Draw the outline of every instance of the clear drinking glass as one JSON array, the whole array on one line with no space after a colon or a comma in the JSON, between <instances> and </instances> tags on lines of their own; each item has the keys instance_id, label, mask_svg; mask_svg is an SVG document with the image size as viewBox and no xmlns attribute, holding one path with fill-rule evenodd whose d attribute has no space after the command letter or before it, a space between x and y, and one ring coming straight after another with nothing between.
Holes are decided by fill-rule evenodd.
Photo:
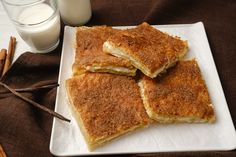
<instances>
[{"instance_id":1,"label":"clear drinking glass","mask_svg":"<svg viewBox=\"0 0 236 157\"><path fill-rule=\"evenodd\" d=\"M45 53L51 51L57 47L59 43L60 27L60 19L59 10L57 4L57 0L2 0L3 5L9 17L15 26L22 39L30 46L33 52Z\"/></svg>"}]
</instances>

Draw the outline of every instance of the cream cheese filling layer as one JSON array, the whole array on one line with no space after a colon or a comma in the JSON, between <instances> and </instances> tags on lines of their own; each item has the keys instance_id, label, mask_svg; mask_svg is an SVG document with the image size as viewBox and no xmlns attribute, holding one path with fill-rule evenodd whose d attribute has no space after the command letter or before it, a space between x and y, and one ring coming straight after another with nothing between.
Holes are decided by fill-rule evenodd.
<instances>
[{"instance_id":1,"label":"cream cheese filling layer","mask_svg":"<svg viewBox=\"0 0 236 157\"><path fill-rule=\"evenodd\" d=\"M134 72L137 70L135 69L130 69L122 67L107 66L87 66L86 69L87 70L94 72L98 70L104 69L111 70L124 73L129 73Z\"/></svg>"},{"instance_id":2,"label":"cream cheese filling layer","mask_svg":"<svg viewBox=\"0 0 236 157\"><path fill-rule=\"evenodd\" d=\"M147 71L149 70L144 69L142 65L136 60L125 53L123 51L121 48L117 48L113 46L110 42L106 41L103 45L103 51L111 54L117 57L123 58L129 60L133 65L134 66L142 71L145 75L150 76L151 74L151 73Z\"/></svg>"}]
</instances>

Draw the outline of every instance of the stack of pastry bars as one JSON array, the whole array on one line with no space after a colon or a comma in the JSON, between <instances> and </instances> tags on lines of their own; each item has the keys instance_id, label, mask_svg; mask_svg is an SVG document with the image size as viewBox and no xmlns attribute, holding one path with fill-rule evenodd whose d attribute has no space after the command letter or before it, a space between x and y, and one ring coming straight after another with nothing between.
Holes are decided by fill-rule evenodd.
<instances>
[{"instance_id":1,"label":"stack of pastry bars","mask_svg":"<svg viewBox=\"0 0 236 157\"><path fill-rule=\"evenodd\" d=\"M202 79L200 70L196 60L181 61L188 49L187 41L183 41L178 37L174 37L162 32L146 23L143 23L134 28L123 30L115 29L106 26L82 27L78 27L76 31L76 42L75 61L72 68L73 76L66 81L66 85L67 93L72 111L76 119L85 138L89 148L91 150L108 141L123 134L148 125L154 121L162 123L190 122L213 122L215 119L213 108L204 80ZM137 69L141 71L140 75L136 75Z\"/></svg>"}]
</instances>

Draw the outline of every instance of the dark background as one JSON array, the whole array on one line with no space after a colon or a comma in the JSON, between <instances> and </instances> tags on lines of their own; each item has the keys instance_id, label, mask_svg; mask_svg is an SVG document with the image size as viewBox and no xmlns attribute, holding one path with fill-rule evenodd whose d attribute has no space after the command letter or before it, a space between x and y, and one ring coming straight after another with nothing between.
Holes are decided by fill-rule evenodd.
<instances>
[{"instance_id":1,"label":"dark background","mask_svg":"<svg viewBox=\"0 0 236 157\"><path fill-rule=\"evenodd\" d=\"M236 93L236 7L236 1L232 0L222 1L224 0L207 0L203 1L195 0L92 0L93 17L87 25L109 25L113 26L126 25L136 25L145 21L153 25L170 24L187 24L202 21L205 27L214 59L233 120L236 124L236 103L235 99ZM47 114L42 112L31 106L7 92L4 88L0 86L0 143L9 157L27 156L31 157L36 156L52 156L49 151L49 146L52 123L52 117ZM61 44L54 52L45 55L39 54L26 53L21 56L1 80L3 82L14 88L26 87L46 84L51 81L57 81L60 62ZM146 154L135 154L126 156L162 156L166 157L185 156L191 156L195 157L200 156L218 156L231 157L236 156L236 151L219 151L215 152L190 152L168 153ZM53 89L36 91L31 93L24 93L24 95L54 110L56 92L56 88Z\"/></svg>"}]
</instances>

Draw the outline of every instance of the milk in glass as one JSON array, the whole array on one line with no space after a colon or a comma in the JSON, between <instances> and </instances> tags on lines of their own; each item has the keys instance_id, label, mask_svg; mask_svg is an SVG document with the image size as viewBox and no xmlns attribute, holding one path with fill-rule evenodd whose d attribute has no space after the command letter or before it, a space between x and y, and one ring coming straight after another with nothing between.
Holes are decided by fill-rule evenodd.
<instances>
[{"instance_id":1,"label":"milk in glass","mask_svg":"<svg viewBox=\"0 0 236 157\"><path fill-rule=\"evenodd\" d=\"M16 27L18 31L18 32L22 38L34 51L38 52L42 52L45 50L50 51L50 49L53 49L58 45L60 32L60 20L59 15L52 16L55 12L54 11L50 6L45 3L40 3L42 4L35 5L31 7L28 7L21 11L18 16L17 21L26 26L18 26Z\"/></svg>"}]
</instances>

